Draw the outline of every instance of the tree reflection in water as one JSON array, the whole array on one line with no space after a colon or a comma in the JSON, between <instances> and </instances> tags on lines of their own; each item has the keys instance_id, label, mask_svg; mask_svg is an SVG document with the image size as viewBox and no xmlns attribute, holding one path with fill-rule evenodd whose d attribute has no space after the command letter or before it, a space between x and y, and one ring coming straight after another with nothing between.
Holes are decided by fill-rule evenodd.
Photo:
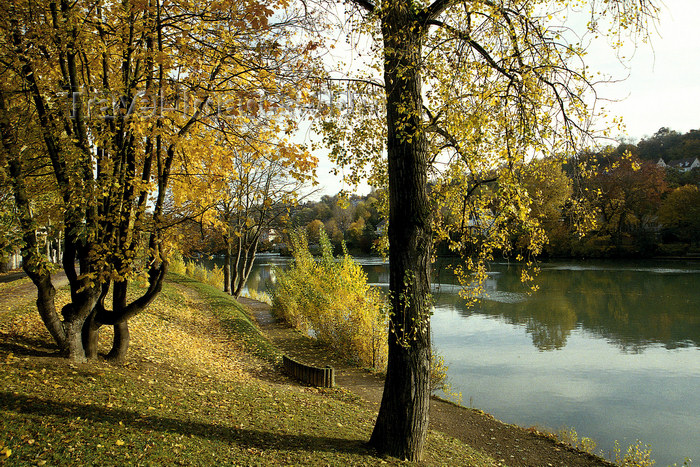
<instances>
[{"instance_id":1,"label":"tree reflection in water","mask_svg":"<svg viewBox=\"0 0 700 467\"><path fill-rule=\"evenodd\" d=\"M577 328L610 341L625 352L637 353L654 344L660 344L669 350L691 346L700 347L700 267L696 265L669 267L651 263L616 262L612 263L545 263L537 280L540 290L530 295L519 280L520 270L518 265L494 264L487 285L487 295L472 309L466 309L450 287L438 287L435 296L436 306L451 305L465 316L475 313L496 317L514 325L524 326L532 338L533 345L541 351L560 349L564 347L572 331ZM440 272L437 283L449 285L455 283L444 263L435 268Z\"/></svg>"}]
</instances>

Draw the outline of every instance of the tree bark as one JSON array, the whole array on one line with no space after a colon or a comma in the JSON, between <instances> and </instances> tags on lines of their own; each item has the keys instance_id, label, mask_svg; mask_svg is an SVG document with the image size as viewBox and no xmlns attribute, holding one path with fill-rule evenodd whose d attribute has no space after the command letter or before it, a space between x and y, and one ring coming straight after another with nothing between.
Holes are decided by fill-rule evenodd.
<instances>
[{"instance_id":1,"label":"tree bark","mask_svg":"<svg viewBox=\"0 0 700 467\"><path fill-rule=\"evenodd\" d=\"M29 272L29 266L24 267L27 262L27 257L23 253L23 267L28 276L30 277L37 287L37 309L42 320L47 329L55 341L61 349L66 349L66 331L56 309L54 299L56 292L55 288L51 282L50 275L36 274L35 271Z\"/></svg>"},{"instance_id":2,"label":"tree bark","mask_svg":"<svg viewBox=\"0 0 700 467\"><path fill-rule=\"evenodd\" d=\"M96 313L92 313L84 323L82 331L82 338L86 359L93 359L97 358L98 350L98 342L100 325L95 320Z\"/></svg>"},{"instance_id":3,"label":"tree bark","mask_svg":"<svg viewBox=\"0 0 700 467\"><path fill-rule=\"evenodd\" d=\"M230 239L229 235L224 235L225 251L223 271L224 275L224 292L228 293L230 291L231 271L231 246ZM227 224L227 229L229 228Z\"/></svg>"},{"instance_id":4,"label":"tree bark","mask_svg":"<svg viewBox=\"0 0 700 467\"><path fill-rule=\"evenodd\" d=\"M90 346L93 345L96 353L97 337L97 328L99 328L99 323L92 321L97 319L96 309L100 293L99 289L93 286L88 288L78 293L72 293L73 297L72 302L62 308L63 321L63 327L66 337L65 343L62 347L67 351L68 359L78 362L85 362L88 357L87 351L92 351Z\"/></svg>"},{"instance_id":5,"label":"tree bark","mask_svg":"<svg viewBox=\"0 0 700 467\"><path fill-rule=\"evenodd\" d=\"M128 326L128 321L124 321L124 322L114 325L114 332L113 345L111 350L108 354L106 358L113 361L122 361L125 359L128 349L130 341L130 336Z\"/></svg>"},{"instance_id":6,"label":"tree bark","mask_svg":"<svg viewBox=\"0 0 700 467\"><path fill-rule=\"evenodd\" d=\"M427 141L421 125L422 107L420 66L422 31L415 14L405 0L388 3L382 15L382 31L384 43L384 75L387 100L388 162L390 209L388 233L389 237L391 316L387 373L381 405L370 443L381 453L412 461L421 459L428 427L430 356L430 292L431 216L427 193L427 170L428 166Z\"/></svg>"},{"instance_id":7,"label":"tree bark","mask_svg":"<svg viewBox=\"0 0 700 467\"><path fill-rule=\"evenodd\" d=\"M85 349L83 343L83 328L84 322L77 320L64 321L64 327L66 331L66 350L68 354L68 359L72 361L82 363L87 361Z\"/></svg>"},{"instance_id":8,"label":"tree bark","mask_svg":"<svg viewBox=\"0 0 700 467\"><path fill-rule=\"evenodd\" d=\"M235 297L235 291L237 287L240 270L240 265L242 253L244 238L241 236L236 236L236 240L235 261L232 254L231 256L230 265L230 288L231 292Z\"/></svg>"}]
</instances>

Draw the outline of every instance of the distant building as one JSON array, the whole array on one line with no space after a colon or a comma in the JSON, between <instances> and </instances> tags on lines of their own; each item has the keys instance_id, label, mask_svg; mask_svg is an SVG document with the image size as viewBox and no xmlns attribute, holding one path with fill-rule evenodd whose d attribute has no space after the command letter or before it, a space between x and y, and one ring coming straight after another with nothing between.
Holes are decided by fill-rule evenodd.
<instances>
[{"instance_id":1,"label":"distant building","mask_svg":"<svg viewBox=\"0 0 700 467\"><path fill-rule=\"evenodd\" d=\"M700 168L700 161L697 157L693 158L689 158L673 160L667 163L661 157L657 163L657 166L664 168L669 167L674 168L682 172L686 172L695 168Z\"/></svg>"}]
</instances>

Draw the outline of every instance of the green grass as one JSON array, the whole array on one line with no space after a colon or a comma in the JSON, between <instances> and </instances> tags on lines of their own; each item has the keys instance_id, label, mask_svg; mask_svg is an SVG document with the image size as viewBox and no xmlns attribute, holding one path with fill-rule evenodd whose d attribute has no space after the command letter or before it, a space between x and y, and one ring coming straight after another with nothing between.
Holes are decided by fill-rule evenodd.
<instances>
[{"instance_id":1,"label":"green grass","mask_svg":"<svg viewBox=\"0 0 700 467\"><path fill-rule=\"evenodd\" d=\"M170 276L163 292L148 310L130 322L132 345L126 364L116 365L100 361L76 365L56 357L48 334L44 331L28 296L24 313L0 315L0 465L376 465L401 461L379 458L365 446L377 414L357 397L341 390L320 390L291 383L280 375L273 364L280 352L261 334L241 307L230 297L210 287L182 277ZM427 465L495 465L494 461L443 435L431 431L425 456ZM101 352L109 350L104 341Z\"/></svg>"},{"instance_id":2,"label":"green grass","mask_svg":"<svg viewBox=\"0 0 700 467\"><path fill-rule=\"evenodd\" d=\"M244 308L229 295L213 287L183 275L169 274L168 279L173 282L186 286L196 291L204 300L210 311L216 316L227 331L245 343L248 351L254 355L272 362L280 362L282 355L280 350L264 337Z\"/></svg>"}]
</instances>

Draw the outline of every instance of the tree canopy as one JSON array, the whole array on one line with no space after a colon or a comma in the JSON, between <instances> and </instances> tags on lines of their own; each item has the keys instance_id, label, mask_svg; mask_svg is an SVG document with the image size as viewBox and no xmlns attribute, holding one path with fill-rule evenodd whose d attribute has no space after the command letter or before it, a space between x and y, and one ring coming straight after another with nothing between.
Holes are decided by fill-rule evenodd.
<instances>
[{"instance_id":1,"label":"tree canopy","mask_svg":"<svg viewBox=\"0 0 700 467\"><path fill-rule=\"evenodd\" d=\"M314 44L295 39L293 29L308 18L286 0L270 3L248 0L236 3L171 1L77 2L47 0L43 2L6 2L0 25L0 128L2 132L2 164L10 178L23 234L23 267L39 289L38 307L45 324L60 347L75 361L95 356L98 331L102 325L115 325L114 357L123 356L128 344L128 319L148 305L160 289L167 267L168 247L164 235L173 201L173 180L204 164L193 163L222 153L216 146L218 125L225 120L230 128L241 129L252 119L284 109L300 94L299 80L310 68ZM71 286L71 303L57 311L49 265L39 252L36 231L40 203L52 206L52 222L60 227L64 241L63 267ZM149 285L134 298L127 295L129 281L143 275ZM245 141L245 130L234 135ZM111 292L111 308L105 301Z\"/></svg>"}]
</instances>

